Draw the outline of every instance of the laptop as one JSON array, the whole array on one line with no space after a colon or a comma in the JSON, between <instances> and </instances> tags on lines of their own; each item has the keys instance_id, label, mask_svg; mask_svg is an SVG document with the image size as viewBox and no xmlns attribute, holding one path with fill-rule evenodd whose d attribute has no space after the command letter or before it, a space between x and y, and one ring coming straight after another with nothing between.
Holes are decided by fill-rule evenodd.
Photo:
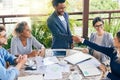
<instances>
[{"instance_id":1,"label":"laptop","mask_svg":"<svg viewBox=\"0 0 120 80\"><path fill-rule=\"evenodd\" d=\"M74 65L80 63L91 59L92 57L90 55L82 53L83 52L78 52L76 53L71 55L64 58L64 60Z\"/></svg>"}]
</instances>

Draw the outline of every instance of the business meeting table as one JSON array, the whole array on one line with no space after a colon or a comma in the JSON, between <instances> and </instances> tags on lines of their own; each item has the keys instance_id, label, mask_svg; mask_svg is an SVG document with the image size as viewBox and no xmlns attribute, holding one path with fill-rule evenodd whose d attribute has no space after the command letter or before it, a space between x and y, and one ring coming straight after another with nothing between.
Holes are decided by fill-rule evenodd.
<instances>
[{"instance_id":1,"label":"business meeting table","mask_svg":"<svg viewBox=\"0 0 120 80\"><path fill-rule=\"evenodd\" d=\"M49 73L50 74L46 76L45 72L43 71L46 70L46 67L45 66L41 66L40 69L41 70L34 70L35 68L35 64L34 67L30 70L26 70L30 68L26 68L26 64L20 71L20 74L18 78L18 80L23 80L22 76L23 77L25 77L29 76L34 75L33 77L31 77L31 79L28 80L35 80L37 79L33 79L34 77L34 76L38 76L36 75L41 76L36 78L38 78L37 80L101 80L102 76L103 78L103 73L100 69L100 73L99 75L85 76L84 76L82 72L78 66L79 65L74 65L64 60L65 57L72 55L76 53L78 53L82 51L71 49L46 49L45 54L45 58L49 57L58 56L53 58L56 58L60 61L60 63L59 61L60 65L64 66L62 65L67 65L67 67L64 67L66 68L62 71L62 75L58 74L60 73L58 67L56 68L57 65L55 64L53 64L48 61L46 60L48 59L45 60L47 65L49 66L48 68L47 66L48 71L47 69L48 73L47 74ZM42 63L41 59L38 59L38 61L34 63L38 66L37 67L42 64L41 61ZM53 70L53 72L49 70L51 68L55 68L51 70ZM50 66L47 64L51 64L53 66ZM60 53L56 53L57 50ZM33 64L32 63L32 62L29 61L29 63ZM58 77L58 79L54 79L54 78ZM55 73L55 71L57 71L58 69L58 72ZM53 61L55 60L56 62L56 63L58 62L54 59ZM94 68L93 70L90 70L94 72ZM86 64L85 68L87 66ZM26 78L26 79L24 78L26 80L28 79ZM61 54L62 51L62 56ZM53 79L52 78L50 77L53 77ZM88 55L87 53L86 55ZM45 77L47 78L44 78Z\"/></svg>"}]
</instances>

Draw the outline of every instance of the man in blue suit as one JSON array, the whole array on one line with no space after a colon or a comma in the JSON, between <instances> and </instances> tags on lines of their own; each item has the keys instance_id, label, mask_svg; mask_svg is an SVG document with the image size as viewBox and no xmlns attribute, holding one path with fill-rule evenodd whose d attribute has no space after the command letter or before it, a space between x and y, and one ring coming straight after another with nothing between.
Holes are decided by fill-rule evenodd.
<instances>
[{"instance_id":1,"label":"man in blue suit","mask_svg":"<svg viewBox=\"0 0 120 80\"><path fill-rule=\"evenodd\" d=\"M53 38L52 43L52 49L71 49L72 48L72 44L73 42L71 33L69 27L68 15L65 11L66 6L65 5L65 0L53 0L52 3L53 6L55 10L52 15L48 18L47 23L48 27L52 33Z\"/></svg>"}]
</instances>

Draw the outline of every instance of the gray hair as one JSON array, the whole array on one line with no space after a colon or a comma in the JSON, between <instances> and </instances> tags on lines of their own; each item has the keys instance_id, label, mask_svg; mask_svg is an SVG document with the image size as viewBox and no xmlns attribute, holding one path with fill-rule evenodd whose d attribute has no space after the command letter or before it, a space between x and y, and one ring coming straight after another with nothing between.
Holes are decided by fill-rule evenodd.
<instances>
[{"instance_id":1,"label":"gray hair","mask_svg":"<svg viewBox=\"0 0 120 80\"><path fill-rule=\"evenodd\" d=\"M28 25L27 22L23 21L21 22L16 25L15 32L19 34L20 33L22 33L26 25Z\"/></svg>"}]
</instances>

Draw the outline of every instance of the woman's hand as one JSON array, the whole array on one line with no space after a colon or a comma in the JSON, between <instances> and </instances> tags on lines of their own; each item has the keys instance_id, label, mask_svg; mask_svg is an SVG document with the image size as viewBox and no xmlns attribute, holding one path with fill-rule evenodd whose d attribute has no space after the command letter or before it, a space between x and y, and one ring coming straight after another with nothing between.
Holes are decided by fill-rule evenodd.
<instances>
[{"instance_id":1,"label":"woman's hand","mask_svg":"<svg viewBox=\"0 0 120 80\"><path fill-rule=\"evenodd\" d=\"M42 49L38 51L38 56L44 57L45 55L45 48L40 48Z\"/></svg>"},{"instance_id":2,"label":"woman's hand","mask_svg":"<svg viewBox=\"0 0 120 80\"><path fill-rule=\"evenodd\" d=\"M33 50L32 52L28 54L28 57L36 57L38 55L38 51L37 50Z\"/></svg>"},{"instance_id":3,"label":"woman's hand","mask_svg":"<svg viewBox=\"0 0 120 80\"><path fill-rule=\"evenodd\" d=\"M98 68L103 72L103 76L105 74L107 70L105 65L101 64Z\"/></svg>"},{"instance_id":4,"label":"woman's hand","mask_svg":"<svg viewBox=\"0 0 120 80\"><path fill-rule=\"evenodd\" d=\"M45 48L41 48L40 50L33 50L29 55L28 53L28 57L34 57L39 56L44 57L45 55Z\"/></svg>"},{"instance_id":5,"label":"woman's hand","mask_svg":"<svg viewBox=\"0 0 120 80\"><path fill-rule=\"evenodd\" d=\"M84 53L88 53L89 52L88 48L83 48L81 51Z\"/></svg>"}]
</instances>

